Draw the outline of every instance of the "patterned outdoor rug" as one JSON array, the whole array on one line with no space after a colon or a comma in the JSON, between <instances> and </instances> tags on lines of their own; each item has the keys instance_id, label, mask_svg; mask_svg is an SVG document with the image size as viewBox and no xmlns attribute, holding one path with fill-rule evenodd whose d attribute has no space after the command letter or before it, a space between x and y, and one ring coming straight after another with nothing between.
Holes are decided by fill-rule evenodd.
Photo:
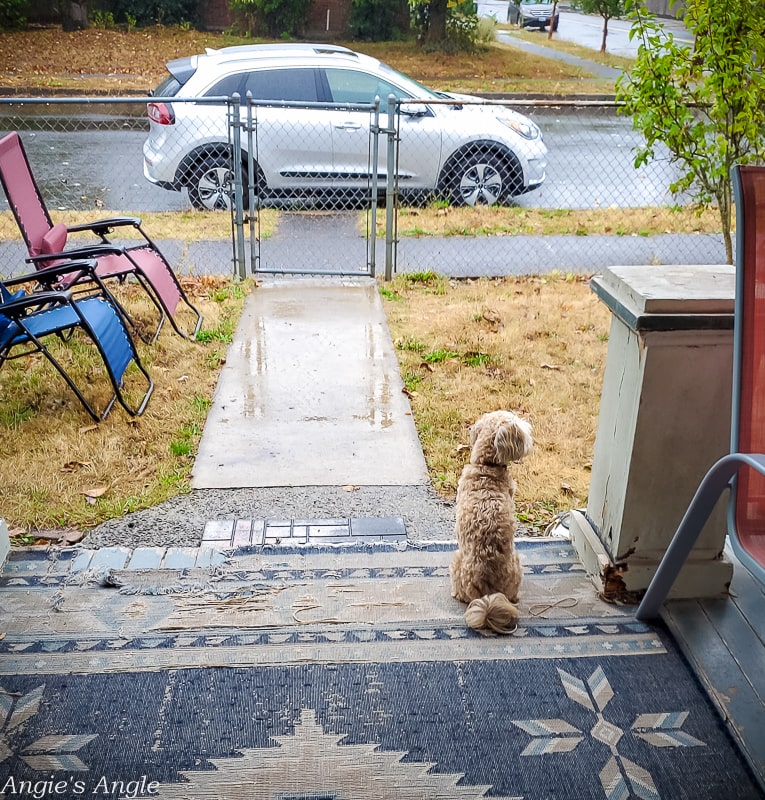
<instances>
[{"instance_id":1,"label":"patterned outdoor rug","mask_svg":"<svg viewBox=\"0 0 765 800\"><path fill-rule=\"evenodd\" d=\"M448 569L452 546L246 551L185 570L76 570L77 550L14 555L0 578L0 798L154 797L196 800L354 800L458 798L651 798L709 800L762 797L717 714L665 634L635 621L631 610L600 602L566 541L521 542L526 575L522 593L522 625L511 637L484 636L465 629L461 605L450 597Z\"/></svg>"}]
</instances>

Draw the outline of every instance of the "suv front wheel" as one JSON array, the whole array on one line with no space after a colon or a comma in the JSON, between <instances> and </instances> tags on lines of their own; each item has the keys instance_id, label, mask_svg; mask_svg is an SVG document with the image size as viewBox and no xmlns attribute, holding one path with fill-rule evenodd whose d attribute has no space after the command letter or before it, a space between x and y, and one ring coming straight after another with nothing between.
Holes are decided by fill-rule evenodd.
<instances>
[{"instance_id":1,"label":"suv front wheel","mask_svg":"<svg viewBox=\"0 0 765 800\"><path fill-rule=\"evenodd\" d=\"M512 157L502 158L494 153L482 153L478 152L459 159L449 169L450 183L449 199L455 204L472 206L481 205L495 205L522 191L522 174L520 166Z\"/></svg>"},{"instance_id":2,"label":"suv front wheel","mask_svg":"<svg viewBox=\"0 0 765 800\"><path fill-rule=\"evenodd\" d=\"M205 159L194 168L187 183L190 202L196 208L202 210L231 210L234 200L234 178L228 160L222 157L210 157ZM248 209L247 177L243 170L242 176L244 209Z\"/></svg>"}]
</instances>

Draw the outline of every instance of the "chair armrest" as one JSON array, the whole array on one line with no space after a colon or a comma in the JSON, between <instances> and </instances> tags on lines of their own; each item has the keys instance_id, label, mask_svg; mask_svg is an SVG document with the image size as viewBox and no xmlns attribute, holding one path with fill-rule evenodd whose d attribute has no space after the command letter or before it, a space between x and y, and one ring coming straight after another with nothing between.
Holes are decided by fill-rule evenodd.
<instances>
[{"instance_id":1,"label":"chair armrest","mask_svg":"<svg viewBox=\"0 0 765 800\"><path fill-rule=\"evenodd\" d=\"M103 235L110 232L112 228L126 226L132 226L140 229L142 218L130 217L115 217L67 226L67 232L92 231L98 235Z\"/></svg>"},{"instance_id":2,"label":"chair armrest","mask_svg":"<svg viewBox=\"0 0 765 800\"><path fill-rule=\"evenodd\" d=\"M43 254L26 257L25 262L33 264L61 259L75 259L92 258L104 255L116 254L119 255L125 253L125 248L118 245L107 244L98 244L88 245L55 253Z\"/></svg>"},{"instance_id":3,"label":"chair armrest","mask_svg":"<svg viewBox=\"0 0 765 800\"><path fill-rule=\"evenodd\" d=\"M26 283L37 283L48 285L55 283L61 276L74 272L78 272L95 277L97 261L93 259L69 261L42 269L25 275L3 280L2 283L7 287L20 285Z\"/></svg>"},{"instance_id":4,"label":"chair armrest","mask_svg":"<svg viewBox=\"0 0 765 800\"><path fill-rule=\"evenodd\" d=\"M32 307L39 307L54 304L70 304L72 299L72 291L43 291L30 294L0 304L0 314L13 319L20 318L26 315L25 312Z\"/></svg>"}]
</instances>

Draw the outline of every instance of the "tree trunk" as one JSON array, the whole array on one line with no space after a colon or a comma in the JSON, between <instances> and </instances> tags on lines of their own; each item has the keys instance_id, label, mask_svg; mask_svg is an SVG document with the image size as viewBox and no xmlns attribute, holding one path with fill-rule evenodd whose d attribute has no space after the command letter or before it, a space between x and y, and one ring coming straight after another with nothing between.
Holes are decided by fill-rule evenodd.
<instances>
[{"instance_id":1,"label":"tree trunk","mask_svg":"<svg viewBox=\"0 0 765 800\"><path fill-rule=\"evenodd\" d=\"M553 7L550 24L548 27L548 39L552 39L553 35L553 32L555 17L557 10L558 0L554 0Z\"/></svg>"},{"instance_id":2,"label":"tree trunk","mask_svg":"<svg viewBox=\"0 0 765 800\"><path fill-rule=\"evenodd\" d=\"M447 0L430 0L428 7L428 23L424 41L426 47L438 48L442 47L446 40Z\"/></svg>"},{"instance_id":3,"label":"tree trunk","mask_svg":"<svg viewBox=\"0 0 765 800\"><path fill-rule=\"evenodd\" d=\"M603 30L602 40L600 50L601 54L606 52L606 44L608 32L608 25L609 17L604 17L604 21Z\"/></svg>"},{"instance_id":4,"label":"tree trunk","mask_svg":"<svg viewBox=\"0 0 765 800\"><path fill-rule=\"evenodd\" d=\"M732 189L731 182L728 180L728 185L723 187L716 195L721 222L727 262L729 264L733 265L732 226Z\"/></svg>"},{"instance_id":5,"label":"tree trunk","mask_svg":"<svg viewBox=\"0 0 765 800\"><path fill-rule=\"evenodd\" d=\"M87 0L67 0L61 4L62 29L67 32L84 29L88 27L88 4Z\"/></svg>"}]
</instances>

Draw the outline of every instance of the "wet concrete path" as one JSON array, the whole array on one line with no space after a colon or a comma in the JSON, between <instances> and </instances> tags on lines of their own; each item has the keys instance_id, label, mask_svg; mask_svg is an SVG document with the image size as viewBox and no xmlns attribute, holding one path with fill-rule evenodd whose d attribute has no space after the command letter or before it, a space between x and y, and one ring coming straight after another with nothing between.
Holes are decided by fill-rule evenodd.
<instances>
[{"instance_id":1,"label":"wet concrete path","mask_svg":"<svg viewBox=\"0 0 765 800\"><path fill-rule=\"evenodd\" d=\"M376 285L372 279L279 280L258 287L248 299L216 391L194 467L192 485L194 489L293 486L357 486L412 485L428 483L427 471L407 398L403 393L398 366Z\"/></svg>"}]
</instances>

